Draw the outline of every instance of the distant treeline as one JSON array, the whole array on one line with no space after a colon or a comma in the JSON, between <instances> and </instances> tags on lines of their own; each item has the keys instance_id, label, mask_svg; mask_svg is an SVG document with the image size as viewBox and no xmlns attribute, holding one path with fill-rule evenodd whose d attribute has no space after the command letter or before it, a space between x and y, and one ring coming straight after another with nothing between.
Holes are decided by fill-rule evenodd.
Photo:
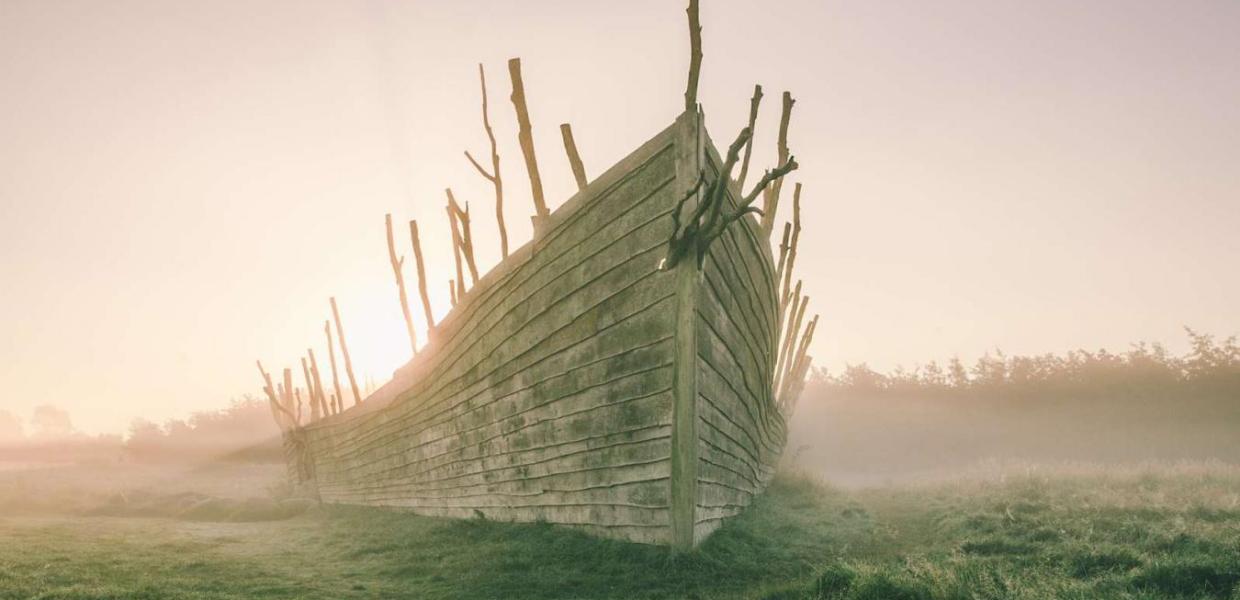
<instances>
[{"instance_id":1,"label":"distant treeline","mask_svg":"<svg viewBox=\"0 0 1240 600\"><path fill-rule=\"evenodd\" d=\"M271 461L280 459L279 431L272 419L267 402L246 395L222 409L196 412L186 419L174 419L160 424L144 419L134 419L126 435L88 435L75 429L67 412L52 406L41 406L35 409L31 432L27 436L21 421L9 412L0 411L0 460L31 462L133 461L138 462L196 462L215 460Z\"/></svg>"},{"instance_id":2,"label":"distant treeline","mask_svg":"<svg viewBox=\"0 0 1240 600\"><path fill-rule=\"evenodd\" d=\"M1174 356L1158 344L1137 344L1124 353L1075 351L1060 355L1008 356L996 351L967 366L958 360L878 373L863 364L850 366L838 374L816 371L790 423L790 456L838 482L863 484L944 474L990 461L1131 463L1145 461L1212 460L1240 463L1240 348L1235 337L1220 340L1188 329L1189 350Z\"/></svg>"},{"instance_id":3,"label":"distant treeline","mask_svg":"<svg viewBox=\"0 0 1240 600\"><path fill-rule=\"evenodd\" d=\"M832 374L823 369L816 370L811 377L811 386L832 394L853 395L886 395L940 397L1103 397L1164 396L1171 391L1196 395L1232 394L1240 403L1240 346L1235 335L1223 340L1185 328L1191 347L1183 356L1171 355L1160 343L1137 343L1125 352L1075 350L1062 355L1008 356L1001 351L985 354L969 367L955 357L942 365L934 361L907 369L900 366L888 373L877 372L865 364L849 365L839 374Z\"/></svg>"},{"instance_id":4,"label":"distant treeline","mask_svg":"<svg viewBox=\"0 0 1240 600\"><path fill-rule=\"evenodd\" d=\"M258 458L247 454L254 446L278 439L279 431L271 418L271 410L266 402L248 395L220 410L195 412L185 420L170 420L162 425L143 419L133 420L125 441L126 454L136 460L151 462L239 458Z\"/></svg>"}]
</instances>

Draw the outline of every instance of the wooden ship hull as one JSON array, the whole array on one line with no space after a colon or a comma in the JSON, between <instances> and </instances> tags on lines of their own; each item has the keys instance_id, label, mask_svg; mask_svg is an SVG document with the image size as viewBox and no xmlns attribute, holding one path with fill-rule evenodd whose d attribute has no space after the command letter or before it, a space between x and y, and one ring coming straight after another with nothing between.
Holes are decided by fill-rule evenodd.
<instances>
[{"instance_id":1,"label":"wooden ship hull","mask_svg":"<svg viewBox=\"0 0 1240 600\"><path fill-rule=\"evenodd\" d=\"M423 515L561 524L604 537L692 548L729 518L743 510L772 478L785 443L786 428L775 390L781 326L778 277L767 238L754 218L745 215L711 244L700 265L688 259L675 268L661 269L678 204L702 174L718 177L721 164L697 110L690 111L576 194L538 226L536 237L481 278L435 329L429 345L362 404L285 433L289 477L299 489L328 503L398 507ZM735 207L737 192L729 185L726 202Z\"/></svg>"}]
</instances>

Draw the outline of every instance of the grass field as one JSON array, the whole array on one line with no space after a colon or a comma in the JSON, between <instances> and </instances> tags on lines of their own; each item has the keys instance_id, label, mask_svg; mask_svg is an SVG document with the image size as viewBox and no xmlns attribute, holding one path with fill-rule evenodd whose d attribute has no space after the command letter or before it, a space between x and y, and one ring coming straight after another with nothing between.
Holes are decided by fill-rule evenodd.
<instances>
[{"instance_id":1,"label":"grass field","mask_svg":"<svg viewBox=\"0 0 1240 600\"><path fill-rule=\"evenodd\" d=\"M840 490L801 475L782 474L753 508L721 529L697 552L677 557L660 548L598 540L550 525L441 520L375 509L312 506L304 510L246 510L271 506L270 500L233 501L220 511L185 511L180 518L88 515L76 504L72 514L54 514L49 505L15 503L16 493L0 501L0 598L825 598L890 600L944 598L1196 598L1240 600L1240 468L1197 464L1102 471L1095 469L1029 470L963 478L943 483ZM27 474L18 486L11 477L2 481L10 492L39 493L40 476ZM44 498L69 493L65 478L44 477L59 487Z\"/></svg>"}]
</instances>

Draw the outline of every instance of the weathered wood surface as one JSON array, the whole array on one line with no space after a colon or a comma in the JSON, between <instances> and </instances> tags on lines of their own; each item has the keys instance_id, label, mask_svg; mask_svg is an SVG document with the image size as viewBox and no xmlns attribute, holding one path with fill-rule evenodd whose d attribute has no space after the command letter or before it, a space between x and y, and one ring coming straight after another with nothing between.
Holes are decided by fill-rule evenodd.
<instances>
[{"instance_id":1,"label":"weathered wood surface","mask_svg":"<svg viewBox=\"0 0 1240 600\"><path fill-rule=\"evenodd\" d=\"M676 534L696 545L726 517L741 511L769 480L784 442L784 424L772 400L777 311L774 266L756 222L747 216L714 243L701 273L691 262L667 272L657 270L672 226L670 213L701 165L719 165L694 111L687 114L586 187L548 217L542 236L518 249L459 298L426 349L363 403L301 429L305 452L287 454L310 464L314 490L324 502L404 507L420 514L522 521L542 520L577 527L597 535L649 543L673 543ZM677 528L673 527L673 496L689 494ZM690 480L673 483L673 465L679 460Z\"/></svg>"},{"instance_id":2,"label":"weathered wood surface","mask_svg":"<svg viewBox=\"0 0 1240 600\"><path fill-rule=\"evenodd\" d=\"M775 269L767 240L758 221L747 215L730 227L711 246L703 265L697 308L697 367L698 453L695 543L699 543L727 518L741 512L769 482L786 440L785 420L775 407L772 383L776 355L778 308ZM714 177L722 162L708 139L704 144L708 177ZM738 191L730 187L725 208L735 208Z\"/></svg>"}]
</instances>

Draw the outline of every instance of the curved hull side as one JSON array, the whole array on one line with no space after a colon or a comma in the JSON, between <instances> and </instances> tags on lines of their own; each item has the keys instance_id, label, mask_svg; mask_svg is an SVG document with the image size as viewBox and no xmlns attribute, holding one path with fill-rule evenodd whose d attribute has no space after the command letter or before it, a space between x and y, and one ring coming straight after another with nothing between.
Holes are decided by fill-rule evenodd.
<instances>
[{"instance_id":1,"label":"curved hull side","mask_svg":"<svg viewBox=\"0 0 1240 600\"><path fill-rule=\"evenodd\" d=\"M550 217L544 233L480 280L436 330L434 343L392 381L407 387L385 402L371 402L306 428L318 494L324 502L402 507L427 515L521 521L544 521L579 527L597 535L650 543L667 543L672 370L674 277L658 271L677 194L671 185L675 168L673 135L665 131L599 179Z\"/></svg>"}]
</instances>

